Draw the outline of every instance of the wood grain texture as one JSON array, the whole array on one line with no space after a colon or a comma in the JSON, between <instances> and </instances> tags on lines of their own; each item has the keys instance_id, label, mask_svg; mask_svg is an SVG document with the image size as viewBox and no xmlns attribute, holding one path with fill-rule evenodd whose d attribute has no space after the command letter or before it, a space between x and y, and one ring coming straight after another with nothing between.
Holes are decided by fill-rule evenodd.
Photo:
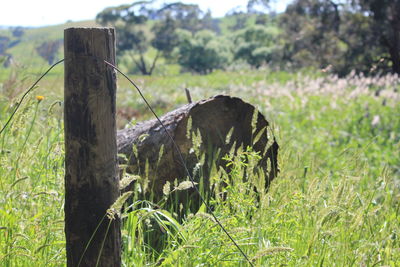
<instances>
[{"instance_id":1,"label":"wood grain texture","mask_svg":"<svg viewBox=\"0 0 400 267\"><path fill-rule=\"evenodd\" d=\"M202 167L206 187L209 176L210 162L215 162L217 167L225 164L221 158L230 151L234 145L235 149L241 146L245 147L250 146L262 156L260 164L265 173L266 180L265 184L267 189L272 179L277 176L278 168L277 158L279 145L271 138L268 120L252 105L243 101L239 98L219 95L214 97L185 105L162 116L161 120L180 149L189 171L192 171L200 159L192 151L194 133L200 133L201 137L200 151L206 155L205 163ZM132 173L147 177L150 181L149 187L155 195L161 197L164 184L168 181L173 183L176 178L181 181L187 179L187 175L177 152L165 131L156 119L139 123L131 128L118 131L117 135L118 153L125 155L128 160L120 159L120 163L128 164L128 171ZM252 126L253 115L256 111L255 129ZM191 117L191 128L188 135L188 123ZM227 134L232 130L230 139L227 143ZM253 142L256 136L260 137L257 142ZM161 146L163 149L163 153L160 159ZM214 154L219 150L219 155Z\"/></svg>"},{"instance_id":2,"label":"wood grain texture","mask_svg":"<svg viewBox=\"0 0 400 267\"><path fill-rule=\"evenodd\" d=\"M115 64L115 38L114 29L106 28L69 28L64 31L65 75L65 93L64 97L65 105L64 116L65 140L65 225L67 260L67 266L77 266L82 256L81 266L96 266L96 262L100 254L99 266L120 266L121 262L120 255L121 246L120 223L118 219L111 221L105 216L107 210L119 196L118 184L119 180L118 173L116 134L116 73L110 68L105 66L103 59ZM99 226L86 251L85 249L95 230ZM104 246L101 252L103 240Z\"/></svg>"}]
</instances>

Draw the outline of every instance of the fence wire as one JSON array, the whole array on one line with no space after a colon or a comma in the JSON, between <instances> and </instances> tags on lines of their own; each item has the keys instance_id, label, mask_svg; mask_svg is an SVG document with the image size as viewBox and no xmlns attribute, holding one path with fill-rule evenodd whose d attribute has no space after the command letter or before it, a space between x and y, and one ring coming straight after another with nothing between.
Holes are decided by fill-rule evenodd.
<instances>
[{"instance_id":1,"label":"fence wire","mask_svg":"<svg viewBox=\"0 0 400 267\"><path fill-rule=\"evenodd\" d=\"M131 79L123 72L114 65L104 59L103 61L106 65L114 69L130 82L135 88L153 115L157 120L160 124L168 136L177 152L184 168L192 184L200 198L201 202L206 206L207 210L211 215L215 221L231 241L244 258L249 264L250 266L254 266L252 262L244 251L240 247L234 239L229 233L216 216L201 194L192 176L189 171L179 147L175 142L169 132L143 94L141 89L137 86L135 82ZM49 67L49 69L40 76L25 92L7 121L0 131L0 135L3 133L12 120L14 116L20 107L22 102L25 98L45 76L56 66L65 61L65 59L61 59Z\"/></svg>"}]
</instances>

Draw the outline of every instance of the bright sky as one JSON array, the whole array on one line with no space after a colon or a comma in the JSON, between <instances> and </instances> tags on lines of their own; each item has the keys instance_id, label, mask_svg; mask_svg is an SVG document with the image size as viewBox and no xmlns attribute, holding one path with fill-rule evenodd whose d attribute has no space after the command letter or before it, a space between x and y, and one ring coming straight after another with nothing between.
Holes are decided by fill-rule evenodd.
<instances>
[{"instance_id":1,"label":"bright sky","mask_svg":"<svg viewBox=\"0 0 400 267\"><path fill-rule=\"evenodd\" d=\"M134 2L134 0L62 0L3 0L0 9L0 26L42 26L60 24L64 23L68 20L77 21L94 19L96 15L105 8L111 6L116 6ZM181 0L181 2L198 4L204 11L210 9L214 17L219 17L223 16L230 10L237 7L245 8L248 0ZM283 11L290 0L273 0L272 6L273 10L279 12ZM180 0L165 0L168 3L177 2Z\"/></svg>"}]
</instances>

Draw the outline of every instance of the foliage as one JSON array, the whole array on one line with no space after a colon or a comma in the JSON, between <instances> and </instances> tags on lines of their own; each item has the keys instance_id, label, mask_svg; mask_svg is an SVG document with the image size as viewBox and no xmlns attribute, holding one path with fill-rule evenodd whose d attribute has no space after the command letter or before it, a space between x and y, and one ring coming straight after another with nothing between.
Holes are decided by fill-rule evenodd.
<instances>
[{"instance_id":1,"label":"foliage","mask_svg":"<svg viewBox=\"0 0 400 267\"><path fill-rule=\"evenodd\" d=\"M211 30L221 37L229 48L233 48L234 57L233 66L238 69L244 61L255 67L268 62L268 66L285 70L299 70L303 68L319 69L344 76L354 70L358 73L376 75L399 71L399 17L397 13L399 9L399 1L347 0L294 0L283 13L277 14L268 9L269 1L250 0L247 12L235 10L229 13L223 18L213 18L209 12L202 11L197 5L180 3L180 2L159 5L158 1L143 1L117 7L110 7L98 14L97 22L106 25L113 25L117 30L119 60L123 63L121 67L133 73L153 74L154 72L168 74L179 72L179 68L193 72L194 68L189 69L184 66L178 66L179 49L177 32L182 29L190 31L193 35L202 30ZM62 28L74 26L95 26L95 22L82 22L49 27L24 29L18 28L0 29L0 50L9 60L2 62L10 65L11 60L17 64L31 64L38 66L45 63L46 59L36 57L36 48L43 43L62 38ZM237 36L241 32L252 29L255 25L259 26L261 37L267 32L271 35L267 40L251 40L238 42L232 35ZM241 51L237 51L240 45Z\"/></svg>"},{"instance_id":2,"label":"foliage","mask_svg":"<svg viewBox=\"0 0 400 267\"><path fill-rule=\"evenodd\" d=\"M9 46L10 38L6 36L0 36L0 53L2 56L5 52L5 51Z\"/></svg>"},{"instance_id":3,"label":"foliage","mask_svg":"<svg viewBox=\"0 0 400 267\"><path fill-rule=\"evenodd\" d=\"M164 21L169 18L175 21L177 25L177 28L183 29L189 31L193 34L201 30L205 30L205 29L217 31L214 26L210 12L204 12L200 9L198 5L192 4L186 4L179 2L170 4L166 4L160 9L156 11L158 20Z\"/></svg>"},{"instance_id":4,"label":"foliage","mask_svg":"<svg viewBox=\"0 0 400 267\"><path fill-rule=\"evenodd\" d=\"M163 53L164 56L169 59L173 58L172 53L174 49L178 44L178 37L176 31L177 27L177 21L171 18L168 14L165 19L162 21L155 23L152 29L156 37L152 41L152 46Z\"/></svg>"},{"instance_id":5,"label":"foliage","mask_svg":"<svg viewBox=\"0 0 400 267\"><path fill-rule=\"evenodd\" d=\"M17 38L21 38L24 34L25 32L24 28L19 26L20 27L16 27L12 29L12 35Z\"/></svg>"},{"instance_id":6,"label":"foliage","mask_svg":"<svg viewBox=\"0 0 400 267\"><path fill-rule=\"evenodd\" d=\"M154 57L150 65L145 59L145 55L149 48L151 41L146 24L148 20L148 17L151 11L145 6L151 2L142 1L140 2L136 2L130 5L123 5L116 7L107 8L97 15L96 20L102 25L113 25L118 33L117 46L117 51L118 55L129 54L133 62L143 75L151 75L156 65L159 56L158 52Z\"/></svg>"},{"instance_id":7,"label":"foliage","mask_svg":"<svg viewBox=\"0 0 400 267\"><path fill-rule=\"evenodd\" d=\"M229 48L230 44L226 39L216 36L213 32L205 30L198 32L192 36L190 32L181 29L178 33L179 44L178 42L178 61L185 69L203 74L209 73L218 68L224 68L230 60L231 55Z\"/></svg>"},{"instance_id":8,"label":"foliage","mask_svg":"<svg viewBox=\"0 0 400 267\"><path fill-rule=\"evenodd\" d=\"M398 75L382 75L391 70L395 72L396 54L389 49L396 46L398 1L350 1L296 0L279 17L279 29L269 19L255 26L258 15L244 13L238 27L234 15L221 20L222 35L200 30L216 23L211 19L198 29L189 16L181 21L193 28L185 31L173 8L165 13L130 5L104 14L111 24L128 31L121 34L121 47L125 47L123 61L130 56L140 64L143 58L147 72L157 51L171 62L178 60L186 70L207 75L178 74L177 65L167 65L176 70L172 76L133 76L159 115L187 102L182 89L189 88L193 99L201 99L217 94L231 94L255 105L269 120L280 145L280 176L272 183L268 192L250 190L263 182L263 175L256 168L257 154L244 148L239 155L225 157L232 170L230 174L214 167L211 178L220 193L211 200L215 214L256 266L400 266L399 238L400 228L400 160L397 155L400 148L400 83ZM64 171L62 104L62 72L58 69L35 89L35 94L45 97L30 96L5 132L0 136L0 266L65 266L65 242L63 229ZM159 203L141 199L138 186L133 199L123 210L123 263L128 266L158 265L163 266L248 266L206 209L179 211L187 216L180 220L174 212L184 206L175 200L174 193L186 186L165 185L165 199ZM6 69L0 67L0 126L4 125L24 90L33 79L30 74L36 69L17 69L13 67ZM7 52L40 68L45 61L38 57L26 58L27 51L32 51L45 40L61 39L63 25L48 28L28 29L19 37L21 41L10 48L16 37L9 31L0 34L7 37ZM244 44L253 45L237 60L246 60L259 48L265 47L258 55L262 62L291 64L297 72L275 71L268 69L213 70L226 67L232 59L231 51L237 52ZM134 114L123 125L150 118L150 114L129 85L121 79L119 83L118 108L131 108ZM130 38L136 38L136 51L132 56ZM146 184L146 177L134 177L140 186Z\"/></svg>"},{"instance_id":9,"label":"foliage","mask_svg":"<svg viewBox=\"0 0 400 267\"><path fill-rule=\"evenodd\" d=\"M263 182L262 173L250 171L256 167L257 154L244 148L237 157L230 155L225 159L233 171L229 174L222 170L214 169L211 177L215 183L224 183L227 187L219 187L221 193L229 192L225 198L215 197L212 202L215 214L256 266L353 266L398 266L400 262L399 235L400 158L395 156L400 148L400 123L397 117L400 111L399 78L394 75L367 77L353 73L345 78L313 72L309 74L253 70L238 72L216 71L208 75L196 76L185 74L168 77L135 76L151 103L163 100L165 105L157 107L160 114L186 101L182 93L186 83L194 100L217 94L227 93L240 97L257 106L270 122L281 148L279 160L281 172L278 178L273 181L268 192L248 190L255 184ZM62 108L61 104L62 80L58 74L46 78L22 106L11 125L0 137L0 259L2 266L65 266L65 242L63 229L64 165ZM174 203L173 207L140 199L138 195L123 211L123 263L128 266L160 265L165 266L248 266L204 207L194 211L185 211L188 215L180 222L173 212L181 203ZM128 84L120 78L117 104L120 108L128 106L141 111L140 120L149 116ZM0 91L0 126L5 123L19 97L10 98ZM18 93L29 85L29 77L20 77L14 85ZM174 200L174 191L184 186L175 185L165 196ZM133 177L142 183L146 183L144 177ZM34 97L43 94L45 99ZM0 85L6 81L0 78Z\"/></svg>"},{"instance_id":10,"label":"foliage","mask_svg":"<svg viewBox=\"0 0 400 267\"><path fill-rule=\"evenodd\" d=\"M270 0L248 0L247 7L247 9L249 13L254 12L256 12L256 6L260 6L263 7L268 8L270 3Z\"/></svg>"},{"instance_id":11,"label":"foliage","mask_svg":"<svg viewBox=\"0 0 400 267\"><path fill-rule=\"evenodd\" d=\"M185 4L180 3L166 4L158 10L151 6L152 2L141 1L143 2L136 2L130 5L124 5L117 7L107 8L97 15L96 20L103 25L113 25L118 32L117 47L120 54L129 54L136 66L143 75L151 75L155 68L161 52L164 57L171 59L171 55L174 49L177 45L177 35L176 31L178 28L187 30L194 33L202 29L213 27L210 13L203 13L197 5ZM150 64L146 62L146 54L151 45L156 49L156 53ZM150 28L148 24L150 16L155 19L154 25Z\"/></svg>"},{"instance_id":12,"label":"foliage","mask_svg":"<svg viewBox=\"0 0 400 267\"><path fill-rule=\"evenodd\" d=\"M386 73L391 65L393 73L400 73L400 56L398 47L400 38L397 29L400 25L396 11L400 10L398 1L341 1L319 0L295 0L281 17L281 26L284 31L284 39L287 40L284 50L285 54L283 60L292 62L294 67L312 66L318 68L324 68L328 66L332 71L341 75L349 74L353 69L359 72L368 73L379 70Z\"/></svg>"},{"instance_id":13,"label":"foliage","mask_svg":"<svg viewBox=\"0 0 400 267\"><path fill-rule=\"evenodd\" d=\"M386 52L389 56L388 61L390 61L393 73L400 74L400 1L396 0L391 1L389 0L353 0L353 7L357 9L360 14L366 13L372 18L371 23L371 33L378 38L381 46L385 48ZM388 63L384 64L388 66Z\"/></svg>"},{"instance_id":14,"label":"foliage","mask_svg":"<svg viewBox=\"0 0 400 267\"><path fill-rule=\"evenodd\" d=\"M214 28L210 12L204 13L197 5L178 3L167 4L160 9L156 11L157 17L154 25L151 30L154 34L154 38L152 42L153 47L162 52L167 59L173 59L173 53L174 48L178 46L179 39L177 31L179 29L187 30L193 34L201 30Z\"/></svg>"},{"instance_id":15,"label":"foliage","mask_svg":"<svg viewBox=\"0 0 400 267\"><path fill-rule=\"evenodd\" d=\"M49 65L53 64L55 62L58 51L59 51L63 44L63 40L56 40L54 41L49 41L43 42L40 46L36 47L36 49L37 53L47 61Z\"/></svg>"},{"instance_id":16,"label":"foliage","mask_svg":"<svg viewBox=\"0 0 400 267\"><path fill-rule=\"evenodd\" d=\"M51 266L60 266L65 258L63 235L62 230L63 226L62 211L63 193L60 186L63 174L63 147L61 143L62 133L61 113L57 110L59 105L48 106L44 109L43 103L33 97L22 106L18 115L12 123L11 127L1 134L0 159L1 163L0 172L2 177L8 177L0 182L0 261L2 266L23 266L33 264ZM12 109L1 97L0 106L1 110L5 111L1 117L2 125Z\"/></svg>"},{"instance_id":17,"label":"foliage","mask_svg":"<svg viewBox=\"0 0 400 267\"><path fill-rule=\"evenodd\" d=\"M338 36L340 23L339 11L332 1L316 0L298 0L289 5L281 20L281 25L284 30L284 38L286 41L284 51L286 59L290 59L291 63L296 67L306 66L310 66L318 68L324 68L330 65L336 66L337 62L343 58L343 47L342 42Z\"/></svg>"},{"instance_id":18,"label":"foliage","mask_svg":"<svg viewBox=\"0 0 400 267\"><path fill-rule=\"evenodd\" d=\"M5 33L4 35L0 35L0 55L7 55L11 56L11 55L6 53L6 50L11 48L19 44L21 40L21 38L24 34L24 29L21 27L16 27L14 28L10 28L10 33Z\"/></svg>"},{"instance_id":19,"label":"foliage","mask_svg":"<svg viewBox=\"0 0 400 267\"><path fill-rule=\"evenodd\" d=\"M13 37L17 37L18 38L13 38L5 35L5 36L0 35L0 65L4 66L5 68L9 67L12 63L13 62L13 58L12 54L8 53L8 50L15 46L19 44L21 40L18 37L22 36L22 34L18 34L18 29L16 35L15 30L12 31Z\"/></svg>"},{"instance_id":20,"label":"foliage","mask_svg":"<svg viewBox=\"0 0 400 267\"><path fill-rule=\"evenodd\" d=\"M229 24L227 28L229 31L234 32L242 29L249 25L248 24L248 23L250 16L249 14L241 12L237 13L229 14L227 14L225 18L225 20L229 21Z\"/></svg>"},{"instance_id":21,"label":"foliage","mask_svg":"<svg viewBox=\"0 0 400 267\"><path fill-rule=\"evenodd\" d=\"M277 29L272 27L267 28L264 26L259 25L255 25L246 28L236 33L234 37L235 55L235 59L241 59L245 61L250 65L256 68L258 68L264 64L268 63L274 59L278 59L278 55L277 57L279 47L276 41L279 33Z\"/></svg>"}]
</instances>

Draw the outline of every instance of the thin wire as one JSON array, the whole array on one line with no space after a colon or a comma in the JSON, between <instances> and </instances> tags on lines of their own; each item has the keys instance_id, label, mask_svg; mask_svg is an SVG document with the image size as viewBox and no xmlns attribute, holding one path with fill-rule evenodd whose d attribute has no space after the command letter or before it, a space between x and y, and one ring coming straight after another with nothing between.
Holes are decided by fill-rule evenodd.
<instances>
[{"instance_id":1,"label":"thin wire","mask_svg":"<svg viewBox=\"0 0 400 267\"><path fill-rule=\"evenodd\" d=\"M6 123L0 131L0 135L1 135L11 121L14 115L15 115L21 104L24 99L33 88L38 84L40 80L44 77L57 65L63 62L65 60L63 59L60 60L52 65L45 73L41 75L39 79L37 79L33 85L26 91L17 104L17 106L9 118Z\"/></svg>"},{"instance_id":2,"label":"thin wire","mask_svg":"<svg viewBox=\"0 0 400 267\"><path fill-rule=\"evenodd\" d=\"M126 78L137 90L141 97L144 101L152 113L160 124L167 134L177 152L178 152L179 157L183 164L185 171L189 177L191 181L193 186L198 194L202 202L206 207L209 213L211 214L215 221L229 238L249 264L250 266L254 266L248 257L233 238L218 219L213 212L202 196L199 190L194 181L194 180L187 167L179 147L175 142L167 129L146 99L137 85L125 74L115 66L104 59L105 63L114 69ZM26 91L17 104L17 106L1 130L0 135L4 131L16 113L25 97L27 96L40 81L43 78L56 66L61 63L65 61L65 59L62 59L52 65L47 71L38 78L30 88Z\"/></svg>"},{"instance_id":3,"label":"thin wire","mask_svg":"<svg viewBox=\"0 0 400 267\"><path fill-rule=\"evenodd\" d=\"M193 178L188 169L186 165L180 149L173 139L169 132L158 116L153 109L146 99L137 85L125 74L114 65L104 60L105 63L114 69L122 75L135 87L147 106L160 124L167 134L169 138L172 142L174 147L178 153L179 157L183 164L185 171L189 177L193 186L197 192L202 202L207 208L208 212L209 212L220 227L229 238L239 251L252 267L254 266L248 257L233 238L218 219L213 212L202 196L198 188L195 183Z\"/></svg>"}]
</instances>

